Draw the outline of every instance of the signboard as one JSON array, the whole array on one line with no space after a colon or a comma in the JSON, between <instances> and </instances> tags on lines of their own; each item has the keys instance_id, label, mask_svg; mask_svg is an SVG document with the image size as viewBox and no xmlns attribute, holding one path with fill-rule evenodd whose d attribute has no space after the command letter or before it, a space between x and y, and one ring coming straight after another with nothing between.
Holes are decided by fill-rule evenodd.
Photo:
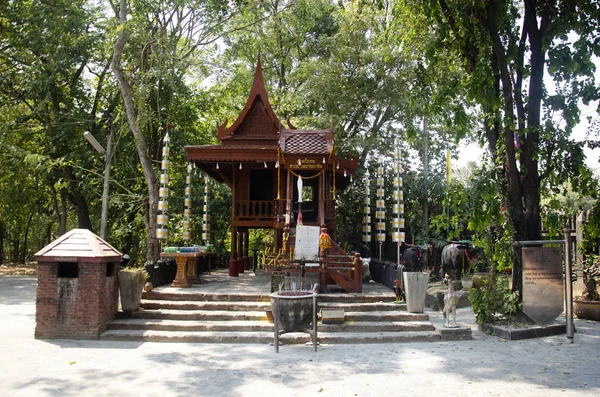
<instances>
[{"instance_id":1,"label":"signboard","mask_svg":"<svg viewBox=\"0 0 600 397\"><path fill-rule=\"evenodd\" d=\"M552 322L562 313L564 308L563 267L562 249L557 247L526 247L522 249L523 271L523 312L539 325L546 325Z\"/></svg>"},{"instance_id":2,"label":"signboard","mask_svg":"<svg viewBox=\"0 0 600 397\"><path fill-rule=\"evenodd\" d=\"M300 159L299 163L292 162L288 165L289 169L300 170L319 170L323 169L324 165L322 161L320 160L309 158L303 158L305 159Z\"/></svg>"},{"instance_id":3,"label":"signboard","mask_svg":"<svg viewBox=\"0 0 600 397\"><path fill-rule=\"evenodd\" d=\"M319 247L320 227L316 226L309 226L297 225L296 230L296 235L294 257L295 260L303 260L309 262L318 262L319 252Z\"/></svg>"}]
</instances>

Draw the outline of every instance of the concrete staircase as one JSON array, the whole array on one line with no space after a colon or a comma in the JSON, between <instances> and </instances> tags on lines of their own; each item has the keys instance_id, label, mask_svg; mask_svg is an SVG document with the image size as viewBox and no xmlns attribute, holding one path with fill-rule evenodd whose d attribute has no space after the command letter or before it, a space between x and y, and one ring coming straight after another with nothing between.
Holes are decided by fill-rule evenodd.
<instances>
[{"instance_id":1,"label":"concrete staircase","mask_svg":"<svg viewBox=\"0 0 600 397\"><path fill-rule=\"evenodd\" d=\"M120 312L100 338L110 340L213 343L252 343L267 344L273 342L273 325L267 321L265 309L270 308L269 295L262 294L182 293L152 292L144 293L140 310L132 313ZM318 309L344 309L346 321L342 324L318 324L318 342L323 343L343 344L366 343L385 343L419 341L437 341L445 339L440 331L436 331L427 314L412 314L407 312L405 305L381 301L383 297L360 294L321 294L318 298ZM285 333L280 338L280 342L290 344L306 343L310 341L308 333Z\"/></svg>"}]
</instances>

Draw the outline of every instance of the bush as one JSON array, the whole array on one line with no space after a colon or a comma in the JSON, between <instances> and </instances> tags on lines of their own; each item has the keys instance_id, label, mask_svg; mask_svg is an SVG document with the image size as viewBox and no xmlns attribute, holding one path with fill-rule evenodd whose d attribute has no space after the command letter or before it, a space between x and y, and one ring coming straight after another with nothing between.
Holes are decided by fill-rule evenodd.
<instances>
[{"instance_id":1,"label":"bush","mask_svg":"<svg viewBox=\"0 0 600 397\"><path fill-rule=\"evenodd\" d=\"M497 276L491 286L487 285L487 279L484 287L470 289L469 300L471 302L477 324L489 323L508 322L513 321L517 312L520 308L519 296L518 291L510 292L507 276Z\"/></svg>"}]
</instances>

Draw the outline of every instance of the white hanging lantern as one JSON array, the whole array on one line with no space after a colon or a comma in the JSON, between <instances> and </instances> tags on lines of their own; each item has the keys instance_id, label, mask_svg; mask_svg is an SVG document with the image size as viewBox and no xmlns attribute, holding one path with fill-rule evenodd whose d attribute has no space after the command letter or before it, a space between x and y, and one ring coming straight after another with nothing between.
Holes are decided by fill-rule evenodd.
<instances>
[{"instance_id":1,"label":"white hanging lantern","mask_svg":"<svg viewBox=\"0 0 600 397\"><path fill-rule=\"evenodd\" d=\"M158 210L163 211L167 211L168 209L168 201L166 200L160 200L158 203Z\"/></svg>"},{"instance_id":2,"label":"white hanging lantern","mask_svg":"<svg viewBox=\"0 0 600 397\"><path fill-rule=\"evenodd\" d=\"M156 233L156 237L159 239L167 239L168 237L168 229L164 228L157 228Z\"/></svg>"}]
</instances>

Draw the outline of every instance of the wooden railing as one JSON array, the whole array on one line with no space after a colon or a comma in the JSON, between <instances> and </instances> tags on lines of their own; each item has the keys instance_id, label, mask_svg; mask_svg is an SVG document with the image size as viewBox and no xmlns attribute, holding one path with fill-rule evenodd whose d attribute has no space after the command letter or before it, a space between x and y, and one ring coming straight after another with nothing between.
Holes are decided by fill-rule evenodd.
<instances>
[{"instance_id":1,"label":"wooden railing","mask_svg":"<svg viewBox=\"0 0 600 397\"><path fill-rule=\"evenodd\" d=\"M248 201L240 201L236 202L235 215L235 219L241 220L275 221L277 214L283 218L283 200L271 200L267 201L259 200L250 200Z\"/></svg>"}]
</instances>

